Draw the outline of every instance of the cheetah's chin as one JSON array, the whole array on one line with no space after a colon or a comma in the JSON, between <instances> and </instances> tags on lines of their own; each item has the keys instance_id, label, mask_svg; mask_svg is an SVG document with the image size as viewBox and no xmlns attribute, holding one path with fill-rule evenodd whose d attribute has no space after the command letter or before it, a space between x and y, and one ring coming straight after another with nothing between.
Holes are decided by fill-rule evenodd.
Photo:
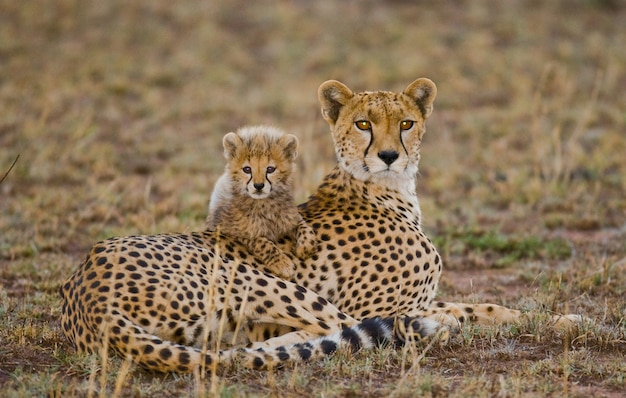
<instances>
[{"instance_id":1,"label":"cheetah's chin","mask_svg":"<svg viewBox=\"0 0 626 398\"><path fill-rule=\"evenodd\" d=\"M259 192L252 192L254 193L249 193L249 196L254 199L258 199L259 200L268 198L270 196L270 192L263 192L257 193Z\"/></svg>"}]
</instances>

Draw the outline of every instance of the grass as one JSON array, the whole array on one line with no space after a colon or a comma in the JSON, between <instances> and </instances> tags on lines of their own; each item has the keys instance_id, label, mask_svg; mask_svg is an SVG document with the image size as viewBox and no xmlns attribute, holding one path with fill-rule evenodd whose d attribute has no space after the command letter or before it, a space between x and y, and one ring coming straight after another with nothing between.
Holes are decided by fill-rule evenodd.
<instances>
[{"instance_id":1,"label":"grass","mask_svg":"<svg viewBox=\"0 0 626 398\"><path fill-rule=\"evenodd\" d=\"M626 86L625 9L620 2L595 0L438 2L426 5L400 1L320 2L280 1L153 2L0 1L0 330L0 395L7 396L224 396L592 396L618 397L626 390L626 198L626 118L622 88ZM316 102L316 88L326 79L340 79L353 88L400 90L421 75L433 79L440 88L423 146L418 187L424 215L424 228L440 248L446 266L438 296L449 301L492 302L542 313L580 312L595 322L565 335L549 329L546 317L530 317L519 325L481 329L466 328L447 345L422 346L406 351L387 348L269 372L255 372L236 367L218 371L215 377L156 375L126 365L123 358L96 359L76 355L61 335L59 286L81 261L93 243L108 236L196 230L202 226L211 189L222 168L220 137L244 124L273 123L299 136L302 144L297 184L298 200L304 200L334 164L332 143Z\"/></svg>"}]
</instances>

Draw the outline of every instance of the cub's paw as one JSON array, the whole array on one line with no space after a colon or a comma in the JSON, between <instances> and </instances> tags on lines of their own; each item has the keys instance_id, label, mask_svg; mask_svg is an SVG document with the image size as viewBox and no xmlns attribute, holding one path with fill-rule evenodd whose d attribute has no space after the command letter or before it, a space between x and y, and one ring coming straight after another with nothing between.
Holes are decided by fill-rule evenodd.
<instances>
[{"instance_id":1,"label":"cub's paw","mask_svg":"<svg viewBox=\"0 0 626 398\"><path fill-rule=\"evenodd\" d=\"M295 271L295 265L291 258L285 254L281 253L273 256L266 262L266 268L272 273L278 276L283 278L288 279L292 277Z\"/></svg>"},{"instance_id":2,"label":"cub's paw","mask_svg":"<svg viewBox=\"0 0 626 398\"><path fill-rule=\"evenodd\" d=\"M301 259L305 259L310 257L318 251L318 247L319 245L317 240L313 238L313 239L302 240L298 239L295 251L296 256Z\"/></svg>"}]
</instances>

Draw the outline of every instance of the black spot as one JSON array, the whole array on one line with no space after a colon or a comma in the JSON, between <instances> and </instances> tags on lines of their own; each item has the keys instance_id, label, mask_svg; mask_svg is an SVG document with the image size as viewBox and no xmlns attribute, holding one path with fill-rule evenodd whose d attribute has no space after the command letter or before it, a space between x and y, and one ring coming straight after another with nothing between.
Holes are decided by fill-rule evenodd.
<instances>
[{"instance_id":1,"label":"black spot","mask_svg":"<svg viewBox=\"0 0 626 398\"><path fill-rule=\"evenodd\" d=\"M298 351L299 354L302 360L307 361L311 356L311 351L308 349L304 348L300 348Z\"/></svg>"},{"instance_id":2,"label":"black spot","mask_svg":"<svg viewBox=\"0 0 626 398\"><path fill-rule=\"evenodd\" d=\"M343 330L341 334L342 339L348 342L349 343L352 350L354 352L358 351L361 347L361 339L359 335L351 328L350 328Z\"/></svg>"},{"instance_id":3,"label":"black spot","mask_svg":"<svg viewBox=\"0 0 626 398\"><path fill-rule=\"evenodd\" d=\"M172 355L171 349L165 348L159 352L159 356L164 360L165 360L169 359Z\"/></svg>"},{"instance_id":4,"label":"black spot","mask_svg":"<svg viewBox=\"0 0 626 398\"><path fill-rule=\"evenodd\" d=\"M284 352L278 352L277 356L281 361L285 361L290 359L290 355L288 353Z\"/></svg>"},{"instance_id":5,"label":"black spot","mask_svg":"<svg viewBox=\"0 0 626 398\"><path fill-rule=\"evenodd\" d=\"M102 293L106 293L110 291L108 290L110 290L108 286L100 286L98 289L99 292Z\"/></svg>"},{"instance_id":6,"label":"black spot","mask_svg":"<svg viewBox=\"0 0 626 398\"><path fill-rule=\"evenodd\" d=\"M182 364L189 364L190 362L190 357L189 353L185 352L181 352L179 355L179 362Z\"/></svg>"},{"instance_id":7,"label":"black spot","mask_svg":"<svg viewBox=\"0 0 626 398\"><path fill-rule=\"evenodd\" d=\"M258 357L256 357L253 361L252 365L253 365L254 368L259 369L263 367L264 366L264 362L262 358Z\"/></svg>"},{"instance_id":8,"label":"black spot","mask_svg":"<svg viewBox=\"0 0 626 398\"><path fill-rule=\"evenodd\" d=\"M322 351L325 355L330 355L336 352L337 350L337 344L334 342L330 340L323 340L320 344Z\"/></svg>"}]
</instances>

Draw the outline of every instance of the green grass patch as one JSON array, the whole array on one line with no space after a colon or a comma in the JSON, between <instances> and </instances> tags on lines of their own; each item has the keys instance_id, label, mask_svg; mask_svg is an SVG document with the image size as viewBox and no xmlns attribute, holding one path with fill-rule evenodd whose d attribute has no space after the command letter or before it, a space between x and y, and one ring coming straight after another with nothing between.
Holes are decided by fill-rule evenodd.
<instances>
[{"instance_id":1,"label":"green grass patch","mask_svg":"<svg viewBox=\"0 0 626 398\"><path fill-rule=\"evenodd\" d=\"M441 251L450 255L465 255L469 253L476 255L482 255L489 258L493 267L507 267L523 260L562 260L571 257L571 248L566 240L560 238L542 239L536 236L512 235L507 235L494 231L466 230L468 231L456 231L442 234L434 238L434 242Z\"/></svg>"}]
</instances>

